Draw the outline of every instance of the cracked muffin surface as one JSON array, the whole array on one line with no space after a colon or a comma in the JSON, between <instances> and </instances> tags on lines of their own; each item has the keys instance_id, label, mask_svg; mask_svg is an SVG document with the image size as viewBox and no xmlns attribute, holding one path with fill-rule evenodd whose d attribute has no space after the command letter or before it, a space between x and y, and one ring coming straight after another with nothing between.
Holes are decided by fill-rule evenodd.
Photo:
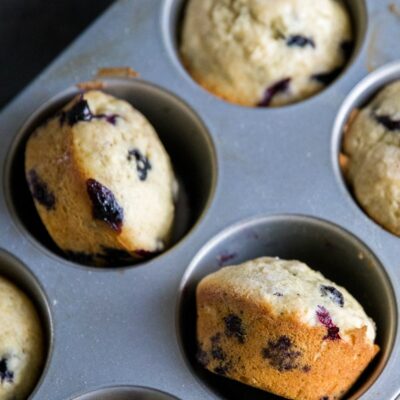
<instances>
[{"instance_id":1,"label":"cracked muffin surface","mask_svg":"<svg viewBox=\"0 0 400 400\"><path fill-rule=\"evenodd\" d=\"M44 359L44 342L42 329L38 315L32 303L24 293L13 284L4 278L0 276L0 400L24 400L28 397L36 383L42 370Z\"/></svg>"},{"instance_id":2,"label":"cracked muffin surface","mask_svg":"<svg viewBox=\"0 0 400 400\"><path fill-rule=\"evenodd\" d=\"M346 289L329 280L299 261L290 261L267 257L263 257L238 265L225 267L205 277L197 286L197 332L198 348L197 359L200 364L212 372L273 393L289 399L302 400L341 399L380 349L374 344L376 332L375 324L366 314L361 306Z\"/></svg>"},{"instance_id":3,"label":"cracked muffin surface","mask_svg":"<svg viewBox=\"0 0 400 400\"><path fill-rule=\"evenodd\" d=\"M299 101L316 93L334 80L340 73L351 54L353 45L353 36L350 18L347 10L341 1L333 0L321 0L317 2L310 0L189 0L184 15L180 47L182 61L193 78L207 90L226 100L246 106L278 106Z\"/></svg>"},{"instance_id":4,"label":"cracked muffin surface","mask_svg":"<svg viewBox=\"0 0 400 400\"><path fill-rule=\"evenodd\" d=\"M38 212L51 237L70 259L88 264L103 265L114 265L142 258L162 251L168 243L174 218L174 203L177 187L172 166L168 155L150 122L127 102L99 91L88 91L77 96L56 115L33 132L27 144L25 158L26 178Z\"/></svg>"},{"instance_id":5,"label":"cracked muffin surface","mask_svg":"<svg viewBox=\"0 0 400 400\"><path fill-rule=\"evenodd\" d=\"M396 235L400 236L400 80L386 86L363 108L357 112L348 125L344 135L343 150L346 160L345 176L353 191L355 197L367 214L379 224Z\"/></svg>"}]
</instances>

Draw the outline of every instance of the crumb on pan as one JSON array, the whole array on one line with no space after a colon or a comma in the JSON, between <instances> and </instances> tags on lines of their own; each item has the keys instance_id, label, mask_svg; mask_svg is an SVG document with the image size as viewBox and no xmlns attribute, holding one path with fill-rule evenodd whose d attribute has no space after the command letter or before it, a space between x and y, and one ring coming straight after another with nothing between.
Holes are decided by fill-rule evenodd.
<instances>
[{"instance_id":1,"label":"crumb on pan","mask_svg":"<svg viewBox=\"0 0 400 400\"><path fill-rule=\"evenodd\" d=\"M82 90L97 90L104 89L105 85L105 83L101 81L97 80L95 80L91 81L81 82L75 85Z\"/></svg>"},{"instance_id":2,"label":"crumb on pan","mask_svg":"<svg viewBox=\"0 0 400 400\"><path fill-rule=\"evenodd\" d=\"M97 73L97 77L120 77L131 78L135 78L139 76L139 73L129 67L106 67L104 68L99 68L98 72Z\"/></svg>"},{"instance_id":3,"label":"crumb on pan","mask_svg":"<svg viewBox=\"0 0 400 400\"><path fill-rule=\"evenodd\" d=\"M388 6L389 11L393 14L398 17L400 17L400 11L398 7L395 3L390 3Z\"/></svg>"}]
</instances>

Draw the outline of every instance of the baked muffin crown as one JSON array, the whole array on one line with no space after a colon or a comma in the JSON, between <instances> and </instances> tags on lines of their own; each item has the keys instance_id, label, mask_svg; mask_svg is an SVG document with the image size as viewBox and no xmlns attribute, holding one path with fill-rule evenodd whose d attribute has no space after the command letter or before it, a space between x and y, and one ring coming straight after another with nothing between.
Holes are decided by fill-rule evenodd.
<instances>
[{"instance_id":1,"label":"baked muffin crown","mask_svg":"<svg viewBox=\"0 0 400 400\"><path fill-rule=\"evenodd\" d=\"M125 262L132 258L162 251L168 242L174 216L174 199L176 183L170 159L154 129L144 116L127 102L98 91L90 91L77 96L57 115L35 131L27 143L25 164L26 175L38 212L48 231L58 246L71 257L81 261L98 264Z\"/></svg>"}]
</instances>

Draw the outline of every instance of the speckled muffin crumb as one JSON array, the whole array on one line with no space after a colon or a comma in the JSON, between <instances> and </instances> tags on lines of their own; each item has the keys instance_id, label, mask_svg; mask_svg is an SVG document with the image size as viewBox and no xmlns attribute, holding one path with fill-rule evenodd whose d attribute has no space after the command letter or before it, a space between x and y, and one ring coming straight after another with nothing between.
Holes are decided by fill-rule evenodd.
<instances>
[{"instance_id":1,"label":"speckled muffin crumb","mask_svg":"<svg viewBox=\"0 0 400 400\"><path fill-rule=\"evenodd\" d=\"M388 85L377 94L367 105L354 115L347 127L344 137L343 150L347 160L344 172L358 202L371 218L388 230L400 237L400 80Z\"/></svg>"},{"instance_id":2,"label":"speckled muffin crumb","mask_svg":"<svg viewBox=\"0 0 400 400\"><path fill-rule=\"evenodd\" d=\"M271 392L289 399L302 400L341 399L380 349L374 344L376 331L374 322L367 316L359 303L343 288L328 280L299 261L287 261L275 258L264 257L234 266L225 267L203 279L197 287L197 319L198 362L213 373Z\"/></svg>"},{"instance_id":3,"label":"speckled muffin crumb","mask_svg":"<svg viewBox=\"0 0 400 400\"><path fill-rule=\"evenodd\" d=\"M43 334L39 318L33 305L26 295L6 279L0 277L0 400L24 400L29 396L35 385L42 370L44 359L44 345Z\"/></svg>"},{"instance_id":4,"label":"speckled muffin crumb","mask_svg":"<svg viewBox=\"0 0 400 400\"><path fill-rule=\"evenodd\" d=\"M89 91L77 96L56 115L36 130L30 137L26 147L25 162L26 178L38 212L52 239L72 260L88 264L113 265L130 262L162 251L168 243L174 218L174 203L177 187L170 159L154 129L146 118L128 103L99 91Z\"/></svg>"},{"instance_id":5,"label":"speckled muffin crumb","mask_svg":"<svg viewBox=\"0 0 400 400\"><path fill-rule=\"evenodd\" d=\"M180 48L181 56L184 64L194 79L207 90L229 101L248 106L277 106L292 103L306 98L318 92L335 79L339 75L352 52L353 46L353 36L350 17L342 1L331 0L190 0L185 10Z\"/></svg>"}]
</instances>

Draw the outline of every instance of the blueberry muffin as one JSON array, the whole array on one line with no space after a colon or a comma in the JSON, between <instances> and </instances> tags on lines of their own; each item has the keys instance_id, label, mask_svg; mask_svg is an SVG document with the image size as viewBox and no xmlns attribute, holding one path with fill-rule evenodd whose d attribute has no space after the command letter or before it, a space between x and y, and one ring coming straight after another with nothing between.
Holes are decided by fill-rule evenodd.
<instances>
[{"instance_id":1,"label":"blueberry muffin","mask_svg":"<svg viewBox=\"0 0 400 400\"><path fill-rule=\"evenodd\" d=\"M98 91L89 91L76 97L56 115L36 130L30 137L26 147L25 163L26 178L38 212L44 224L55 243L71 258L81 262L99 265L125 263L134 258L139 258L162 251L169 239L174 217L174 198L177 188L170 160L154 129L146 118L128 103Z\"/></svg>"},{"instance_id":2,"label":"blueberry muffin","mask_svg":"<svg viewBox=\"0 0 400 400\"><path fill-rule=\"evenodd\" d=\"M374 343L376 332L374 323L366 314L358 302L343 288L326 279L320 274L299 261L287 261L275 258L264 257L235 266L226 267L204 278L197 287L197 315L198 362L212 372L290 399L302 400L341 399L379 350Z\"/></svg>"},{"instance_id":3,"label":"blueberry muffin","mask_svg":"<svg viewBox=\"0 0 400 400\"><path fill-rule=\"evenodd\" d=\"M400 80L388 85L373 98L371 102L353 116L345 131L343 151L347 159L346 164L345 175L351 187L358 202L371 218L388 230L395 234L400 236Z\"/></svg>"},{"instance_id":4,"label":"blueberry muffin","mask_svg":"<svg viewBox=\"0 0 400 400\"><path fill-rule=\"evenodd\" d=\"M304 99L318 92L335 79L342 70L352 51L353 36L350 17L341 0L189 0L184 17L180 48L182 60L188 71L197 82L212 93L231 102L247 106L280 106Z\"/></svg>"},{"instance_id":5,"label":"blueberry muffin","mask_svg":"<svg viewBox=\"0 0 400 400\"><path fill-rule=\"evenodd\" d=\"M0 276L0 400L24 400L29 396L35 385L42 370L44 358L44 350L43 335L38 315L33 305L26 295L11 283Z\"/></svg>"}]
</instances>

